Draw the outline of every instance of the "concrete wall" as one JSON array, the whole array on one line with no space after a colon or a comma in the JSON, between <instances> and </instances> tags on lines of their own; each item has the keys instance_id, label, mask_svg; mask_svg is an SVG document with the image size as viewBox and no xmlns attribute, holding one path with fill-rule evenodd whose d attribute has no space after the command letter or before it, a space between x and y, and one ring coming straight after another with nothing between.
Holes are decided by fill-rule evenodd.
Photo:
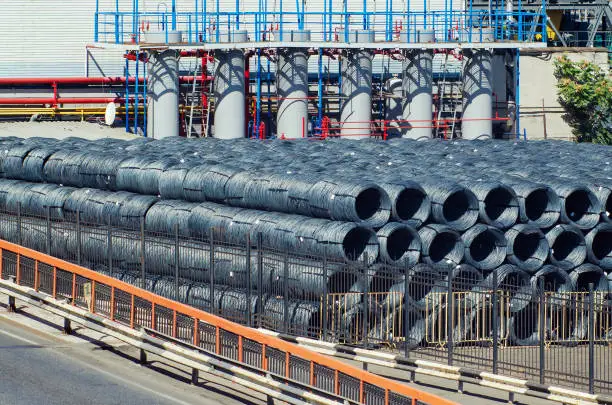
<instances>
[{"instance_id":1,"label":"concrete wall","mask_svg":"<svg viewBox=\"0 0 612 405\"><path fill-rule=\"evenodd\" d=\"M527 139L545 139L572 140L571 128L563 119L564 110L558 101L557 81L553 75L554 68L553 61L565 54L571 61L590 61L608 69L608 54L605 48L549 48L544 51L540 50L521 50L520 65L520 118L521 134L524 128L527 132Z\"/></svg>"}]
</instances>

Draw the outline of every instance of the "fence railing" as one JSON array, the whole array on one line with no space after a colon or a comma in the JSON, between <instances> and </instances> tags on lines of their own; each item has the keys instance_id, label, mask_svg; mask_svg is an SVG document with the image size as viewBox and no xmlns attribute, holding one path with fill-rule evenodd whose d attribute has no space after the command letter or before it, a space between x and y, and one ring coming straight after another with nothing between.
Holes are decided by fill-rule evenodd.
<instances>
[{"instance_id":1,"label":"fence railing","mask_svg":"<svg viewBox=\"0 0 612 405\"><path fill-rule=\"evenodd\" d=\"M544 384L554 384L597 393L612 393L612 296L600 283L584 291L574 291L552 279L529 279L521 272L506 271L483 274L468 266L437 270L425 265L401 268L365 260L358 262L343 262L329 255L305 256L270 248L256 235L246 236L246 242L227 241L230 234L220 229L202 230L202 238L195 238L178 233L166 234L146 230L144 219L134 218L132 228L82 222L76 213L59 217L50 213L43 218L23 215L20 211L0 213L0 238L71 262L243 325L265 328L279 332L396 353L412 358L429 360L517 377ZM21 284L51 286L48 272L19 274ZM62 273L55 278L55 293L72 297L72 279ZM18 256L4 251L2 277L16 276ZM138 306L134 313L135 319L145 319L150 314ZM109 293L96 290L97 295Z\"/></svg>"},{"instance_id":2,"label":"fence railing","mask_svg":"<svg viewBox=\"0 0 612 405\"><path fill-rule=\"evenodd\" d=\"M182 42L188 44L217 43L234 42L236 33L246 32L250 42L275 42L291 40L292 31L308 29L313 42L357 42L350 35L350 31L367 29L373 33L375 42L407 42L411 43L430 42L432 37L439 43L460 42L487 42L491 40L483 32L490 32L495 41L545 42L546 38L545 25L538 21L542 13L524 11L510 12L503 10L462 10L448 6L446 10L404 11L341 11L333 10L296 12L282 10L277 12L233 11L229 10L180 12L159 11L155 12L100 10L95 13L95 27L94 38L96 42L119 43L136 43L146 42L147 32L165 32L167 36L171 29L183 32ZM535 32L542 33L537 41L532 37Z\"/></svg>"},{"instance_id":3,"label":"fence railing","mask_svg":"<svg viewBox=\"0 0 612 405\"><path fill-rule=\"evenodd\" d=\"M29 287L57 299L66 299L70 304L134 329L145 328L261 371L275 374L332 395L334 404L336 398L346 403L373 404L429 404L452 405L452 402L367 372L333 359L210 314L165 298L87 269L18 245L0 240L0 280L11 277L17 285Z\"/></svg>"}]
</instances>

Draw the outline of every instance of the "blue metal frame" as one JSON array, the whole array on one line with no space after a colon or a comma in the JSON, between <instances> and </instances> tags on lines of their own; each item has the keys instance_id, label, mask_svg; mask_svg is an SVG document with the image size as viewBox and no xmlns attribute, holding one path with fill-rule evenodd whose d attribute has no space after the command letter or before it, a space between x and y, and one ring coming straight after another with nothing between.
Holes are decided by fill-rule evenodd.
<instances>
[{"instance_id":1,"label":"blue metal frame","mask_svg":"<svg viewBox=\"0 0 612 405\"><path fill-rule=\"evenodd\" d=\"M231 12L217 9L213 11L216 17L214 21L208 21L208 12L198 10L191 12L170 12L166 11L146 12L138 12L138 0L134 0L134 8L131 12L119 11L100 11L96 13L94 37L98 42L121 43L140 41L140 32L139 21L161 21L161 29L167 33L168 20L172 26L186 34L185 40L189 43L210 42L222 42L220 31L229 33L230 37L238 30L246 30L251 38L263 41L262 32L268 29L268 21L279 21L278 39L283 41L289 31L297 29L309 29L313 35L313 42L330 41L338 30L343 32L345 41L349 41L349 30L364 29L373 31L378 41L389 42L396 41L394 21L401 21L404 31L409 34L408 42L419 42L416 31L435 33L435 40L440 43L459 42L481 42L480 31L484 28L493 28L496 40L512 40L520 42L529 41L528 35L532 24L536 24L542 33L542 41L546 41L546 13L524 11L520 5L518 11L509 12L497 6L491 10L491 15L485 10L474 10L470 1L468 9L464 11L452 10L453 4L452 0L445 0L445 10L427 11L397 12L389 10L383 11L348 11L345 2L343 11L329 11L330 3L325 2L326 10L306 12L303 8L297 11L268 12L264 11L239 11ZM454 30L453 25L460 25L456 37L449 35ZM207 34L209 29L215 32L214 39ZM393 0L386 0L388 6L393 7ZM516 23L504 25L503 21L516 21ZM268 6L261 0L261 9ZM221 6L219 0L216 0L216 8Z\"/></svg>"}]
</instances>

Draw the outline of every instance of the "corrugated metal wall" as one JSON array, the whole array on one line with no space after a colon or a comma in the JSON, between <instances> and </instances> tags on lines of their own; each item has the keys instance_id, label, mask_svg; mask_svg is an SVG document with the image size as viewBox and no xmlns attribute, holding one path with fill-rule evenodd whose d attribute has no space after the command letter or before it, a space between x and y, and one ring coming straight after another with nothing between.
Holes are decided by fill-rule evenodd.
<instances>
[{"instance_id":1,"label":"corrugated metal wall","mask_svg":"<svg viewBox=\"0 0 612 405\"><path fill-rule=\"evenodd\" d=\"M86 44L93 43L95 0L22 0L18 1L0 0L3 4L0 13L0 32L2 36L2 44L0 48L0 77L52 76L123 76L125 64L120 51L93 49L86 49ZM162 11L170 1L152 0L141 0L141 11L156 11L161 7ZM324 0L307 0L306 11L320 11L324 9ZM195 0L177 0L177 8L181 11L190 11L194 9ZM385 0L368 0L368 10L384 11ZM258 0L241 0L243 11L257 11ZM99 0L101 10L115 11L115 0ZM284 0L282 9L286 12L293 12L296 8L296 1ZM431 10L444 9L444 0L429 0ZM221 9L235 10L235 0L221 0ZM350 0L348 10L361 10L363 4L361 0ZM384 70L388 62L378 57L374 65L378 73ZM127 11L131 9L132 0L119 0L120 10ZM393 1L393 9L399 11L406 9L406 0L400 1ZM423 2L412 1L410 5L411 11L423 10ZM269 10L279 10L280 0L268 0ZM185 59L181 65L184 70L189 71L193 62ZM316 73L317 65L316 58L311 58L311 70ZM391 72L397 71L399 67L397 63L389 62ZM340 11L342 3L338 0L334 0L334 9ZM214 11L215 1L209 0L207 10ZM332 72L337 71L337 65L333 62L328 65ZM378 27L383 21L373 21ZM318 33L313 33L313 39L319 37Z\"/></svg>"}]
</instances>

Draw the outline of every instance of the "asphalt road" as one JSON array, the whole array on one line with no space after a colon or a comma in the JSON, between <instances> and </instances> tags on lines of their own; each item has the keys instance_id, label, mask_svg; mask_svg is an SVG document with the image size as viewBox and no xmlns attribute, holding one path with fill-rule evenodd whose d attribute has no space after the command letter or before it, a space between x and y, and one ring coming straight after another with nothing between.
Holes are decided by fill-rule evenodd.
<instances>
[{"instance_id":1,"label":"asphalt road","mask_svg":"<svg viewBox=\"0 0 612 405\"><path fill-rule=\"evenodd\" d=\"M150 357L148 367L143 367L134 361L138 352L126 346L105 347L86 339L60 335L60 331L49 325L32 323L24 325L22 319L16 319L21 315L8 315L4 313L0 317L0 405L40 405L127 404L175 404L261 404L263 398L218 385L213 381L201 380L199 387L187 384L188 370L182 370ZM4 308L0 306L0 312L4 312Z\"/></svg>"}]
</instances>

